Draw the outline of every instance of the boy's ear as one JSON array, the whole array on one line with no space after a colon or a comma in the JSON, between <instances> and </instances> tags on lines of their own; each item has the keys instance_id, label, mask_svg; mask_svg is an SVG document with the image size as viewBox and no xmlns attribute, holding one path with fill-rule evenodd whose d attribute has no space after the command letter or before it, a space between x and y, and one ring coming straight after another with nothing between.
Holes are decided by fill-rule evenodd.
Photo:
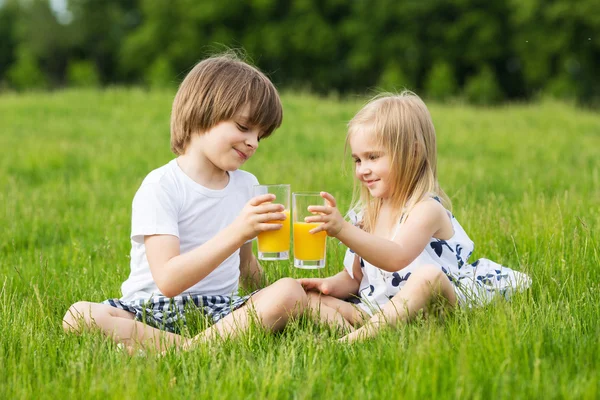
<instances>
[{"instance_id":1,"label":"boy's ear","mask_svg":"<svg viewBox=\"0 0 600 400\"><path fill-rule=\"evenodd\" d=\"M203 130L200 128L198 128L192 132L191 136L200 136L204 135L207 131L208 130Z\"/></svg>"}]
</instances>

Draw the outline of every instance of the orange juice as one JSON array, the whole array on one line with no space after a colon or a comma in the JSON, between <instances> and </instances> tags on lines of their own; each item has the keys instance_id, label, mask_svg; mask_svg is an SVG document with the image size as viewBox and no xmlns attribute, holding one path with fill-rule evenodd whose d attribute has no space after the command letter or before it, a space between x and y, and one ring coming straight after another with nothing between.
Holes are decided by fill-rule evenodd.
<instances>
[{"instance_id":1,"label":"orange juice","mask_svg":"<svg viewBox=\"0 0 600 400\"><path fill-rule=\"evenodd\" d=\"M308 232L322 224L319 223L293 222L294 248L294 258L302 261L319 260L324 260L327 235L325 231L314 234Z\"/></svg>"},{"instance_id":2,"label":"orange juice","mask_svg":"<svg viewBox=\"0 0 600 400\"><path fill-rule=\"evenodd\" d=\"M290 214L289 210L284 210L283 212L286 216L285 221L272 221L269 223L280 223L283 225L281 229L273 231L261 232L258 236L258 250L262 253L269 253L288 252L290 247Z\"/></svg>"}]
</instances>

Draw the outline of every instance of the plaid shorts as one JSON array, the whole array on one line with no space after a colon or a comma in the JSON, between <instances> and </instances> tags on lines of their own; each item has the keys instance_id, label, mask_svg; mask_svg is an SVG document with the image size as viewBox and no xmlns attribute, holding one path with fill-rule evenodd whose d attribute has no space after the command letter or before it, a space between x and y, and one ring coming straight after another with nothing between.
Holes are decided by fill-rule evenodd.
<instances>
[{"instance_id":1,"label":"plaid shorts","mask_svg":"<svg viewBox=\"0 0 600 400\"><path fill-rule=\"evenodd\" d=\"M210 318L215 323L237 309L244 305L256 291L248 295L242 297L238 296L203 295L184 295L171 298L160 296L154 296L149 299L126 302L119 299L110 299L106 300L102 303L133 313L136 319L156 328L172 332L178 332L181 324L186 325L186 320L185 316L186 308L193 307L200 309L203 315Z\"/></svg>"}]
</instances>

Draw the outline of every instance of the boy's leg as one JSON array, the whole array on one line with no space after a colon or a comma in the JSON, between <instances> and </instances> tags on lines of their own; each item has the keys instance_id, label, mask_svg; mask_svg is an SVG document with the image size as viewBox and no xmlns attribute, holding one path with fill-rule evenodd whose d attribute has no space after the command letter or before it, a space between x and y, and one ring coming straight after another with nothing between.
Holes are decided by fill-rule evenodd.
<instances>
[{"instance_id":1,"label":"boy's leg","mask_svg":"<svg viewBox=\"0 0 600 400\"><path fill-rule=\"evenodd\" d=\"M179 345L185 338L179 335L154 328L134 319L134 314L105 304L86 302L79 302L72 305L63 318L63 329L67 332L81 333L81 329L88 329L99 328L106 336L110 337L118 343L122 343L132 349L137 346L152 347L158 350L163 350L174 345Z\"/></svg>"},{"instance_id":2,"label":"boy's leg","mask_svg":"<svg viewBox=\"0 0 600 400\"><path fill-rule=\"evenodd\" d=\"M210 341L218 337L231 338L248 329L254 313L263 327L272 331L280 330L287 324L288 320L303 313L307 304L307 298L303 288L294 278L284 278L263 289L251 297L246 304L225 317L215 324L192 339L189 344L201 341Z\"/></svg>"},{"instance_id":3,"label":"boy's leg","mask_svg":"<svg viewBox=\"0 0 600 400\"><path fill-rule=\"evenodd\" d=\"M308 300L308 306L312 317L316 317L317 320L341 329L343 331L350 332L354 331L354 325L363 323L369 316L350 303L340 299L314 292L307 292Z\"/></svg>"},{"instance_id":4,"label":"boy's leg","mask_svg":"<svg viewBox=\"0 0 600 400\"><path fill-rule=\"evenodd\" d=\"M399 293L365 324L365 325L341 339L343 341L351 342L375 336L383 324L394 326L398 323L403 323L414 317L418 311L426 309L435 298L442 297L453 307L457 302L457 298L453 286L447 277L438 267L428 265L420 268L413 273Z\"/></svg>"}]
</instances>

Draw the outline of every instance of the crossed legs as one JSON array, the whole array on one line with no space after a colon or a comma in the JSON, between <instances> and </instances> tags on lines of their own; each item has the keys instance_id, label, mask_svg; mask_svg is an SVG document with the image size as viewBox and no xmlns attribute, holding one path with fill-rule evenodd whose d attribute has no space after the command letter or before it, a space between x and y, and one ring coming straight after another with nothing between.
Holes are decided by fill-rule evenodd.
<instances>
[{"instance_id":1,"label":"crossed legs","mask_svg":"<svg viewBox=\"0 0 600 400\"><path fill-rule=\"evenodd\" d=\"M335 297L325 295L315 292L307 292L308 300L308 309L312 318L331 326L344 333L354 332L356 326L361 325L371 317L353 304Z\"/></svg>"},{"instance_id":2,"label":"crossed legs","mask_svg":"<svg viewBox=\"0 0 600 400\"><path fill-rule=\"evenodd\" d=\"M63 329L67 332L81 333L82 330L98 328L107 336L119 343L123 343L131 351L138 346L163 351L173 346L187 348L198 342L211 341L218 337L234 337L248 329L254 314L265 329L272 331L280 330L287 324L288 320L303 313L307 303L307 297L299 283L292 278L283 278L252 296L245 305L236 310L192 339L157 329L135 320L132 313L103 304L84 302L79 302L72 305L63 318Z\"/></svg>"},{"instance_id":3,"label":"crossed legs","mask_svg":"<svg viewBox=\"0 0 600 400\"><path fill-rule=\"evenodd\" d=\"M308 305L313 315L318 317L321 321L350 332L339 340L345 342L351 342L375 336L382 327L387 325L392 326L407 322L414 317L421 310L427 311L432 302L441 299L452 307L456 305L457 299L452 285L444 273L438 267L426 265L413 272L400 292L393 297L382 309L371 317L350 303L330 296L325 296L312 292L308 293L309 301ZM361 325L359 329L354 329L354 325Z\"/></svg>"},{"instance_id":4,"label":"crossed legs","mask_svg":"<svg viewBox=\"0 0 600 400\"><path fill-rule=\"evenodd\" d=\"M72 305L63 318L63 327L65 331L79 333L84 329L98 328L107 336L131 349L141 346L162 351L173 346L187 348L199 342L207 342L219 337L234 337L248 329L254 314L261 325L269 331L277 331L283 328L289 320L302 314L306 308L310 309L313 316L348 333L340 340L350 342L373 337L385 325L395 326L410 320L421 310L427 310L433 300L442 298L452 307L457 301L453 286L439 268L432 266L423 266L413 273L399 293L377 313L370 317L352 304L339 299L310 292L306 294L301 286L295 279L283 278L252 296L245 305L191 339L154 328L135 320L133 314L104 304L85 302L79 302ZM358 329L353 328L360 325Z\"/></svg>"}]
</instances>

